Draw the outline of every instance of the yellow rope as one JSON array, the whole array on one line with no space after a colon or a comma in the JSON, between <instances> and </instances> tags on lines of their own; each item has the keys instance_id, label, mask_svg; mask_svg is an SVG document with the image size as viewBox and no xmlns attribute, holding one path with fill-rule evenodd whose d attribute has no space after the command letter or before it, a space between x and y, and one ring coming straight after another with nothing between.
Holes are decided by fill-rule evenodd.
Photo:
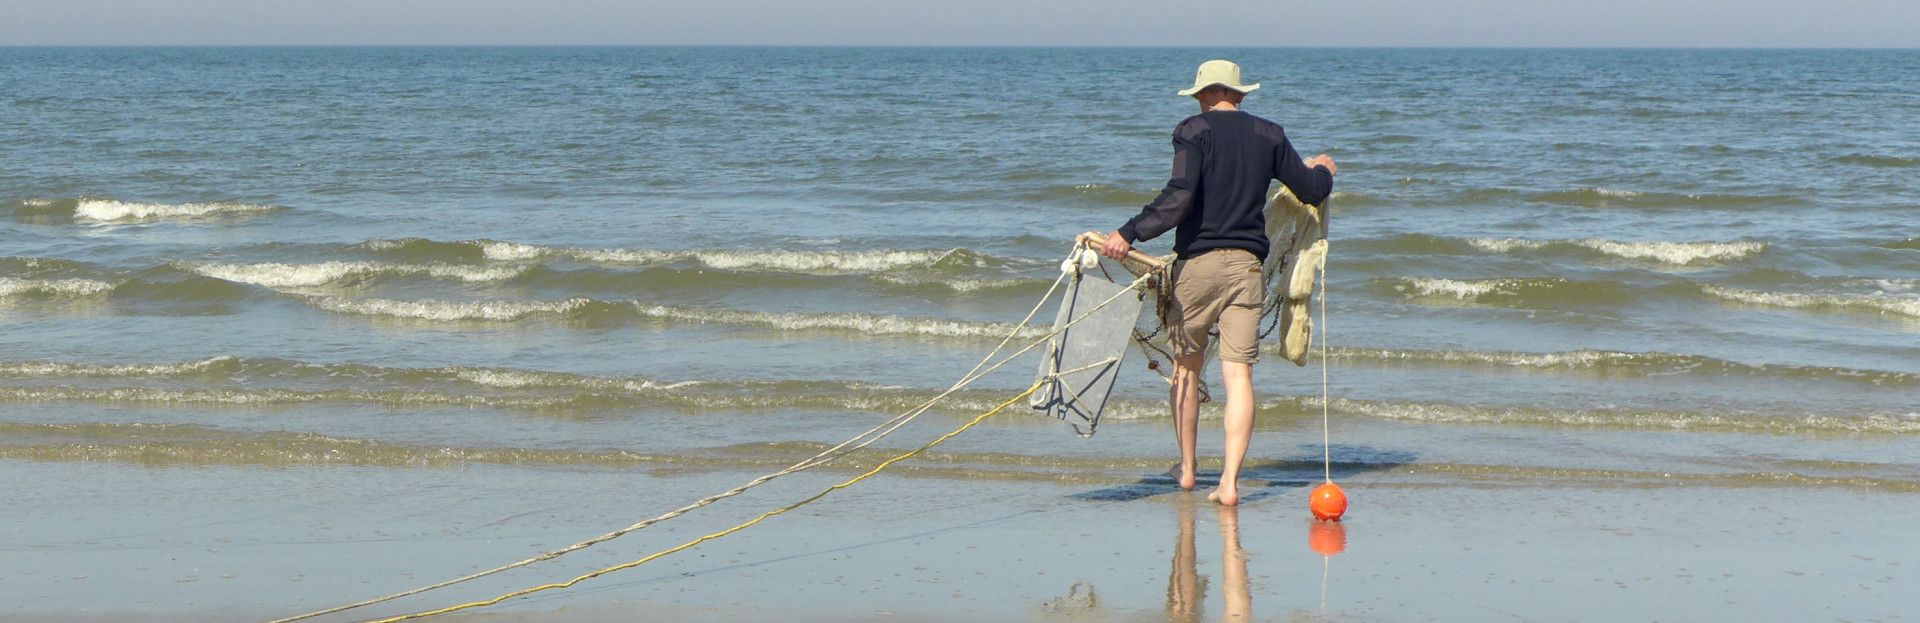
<instances>
[{"instance_id":1,"label":"yellow rope","mask_svg":"<svg viewBox=\"0 0 1920 623\"><path fill-rule=\"evenodd\" d=\"M868 478L896 463L916 456L972 428L991 416L1024 399L1044 386L1048 380L1043 379L1016 396L977 416L963 425L911 451L892 457L860 475L829 487L807 498L783 507L766 512L754 518L725 530L700 537L669 549L658 552L636 560L596 570L563 582L552 583L513 591L488 599L376 620L370 623L391 623L446 614L469 609L495 605L506 600L548 590L569 588L583 581L606 574L636 567L652 561L743 530L771 517L789 512Z\"/></svg>"}]
</instances>

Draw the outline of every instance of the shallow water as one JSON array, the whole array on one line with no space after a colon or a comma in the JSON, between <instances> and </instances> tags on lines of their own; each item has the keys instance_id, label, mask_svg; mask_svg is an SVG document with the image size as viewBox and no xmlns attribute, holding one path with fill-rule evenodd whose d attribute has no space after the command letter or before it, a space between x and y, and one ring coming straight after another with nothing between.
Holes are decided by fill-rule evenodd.
<instances>
[{"instance_id":1,"label":"shallow water","mask_svg":"<svg viewBox=\"0 0 1920 623\"><path fill-rule=\"evenodd\" d=\"M457 48L46 48L0 52L0 463L46 477L14 485L44 497L72 478L168 472L168 485L210 490L268 473L295 482L365 473L482 469L511 473L643 471L661 510L710 491L702 486L786 465L938 393L1005 335L1047 287L1073 233L1114 228L1152 197L1167 173L1169 129L1194 106L1170 94L1198 59L1228 54L1264 85L1246 109L1285 124L1300 150L1339 158L1329 273L1334 461L1354 472L1455 486L1704 488L1832 497L1875 490L1875 508L1920 508L1920 243L1912 224L1920 211L1920 55L1910 51L1757 51ZM1170 450L1158 378L1131 366L1099 436L1078 441L1056 421L1005 415L898 472L915 480L1157 487ZM1253 475L1274 482L1308 482L1318 473L1318 370L1272 359L1255 370L1261 405ZM1025 386L1025 360L957 396L883 448L920 443ZM458 490L415 490L426 507L467 499ZM58 523L105 507L80 504L38 520ZM1057 77L1089 88L1042 99ZM580 535L612 527L583 520Z\"/></svg>"}]
</instances>

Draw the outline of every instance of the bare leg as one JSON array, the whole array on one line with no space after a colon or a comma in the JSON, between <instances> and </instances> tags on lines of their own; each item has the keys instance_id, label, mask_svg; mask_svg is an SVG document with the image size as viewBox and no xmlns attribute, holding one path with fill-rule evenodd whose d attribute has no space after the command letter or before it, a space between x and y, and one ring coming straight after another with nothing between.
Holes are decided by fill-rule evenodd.
<instances>
[{"instance_id":1,"label":"bare leg","mask_svg":"<svg viewBox=\"0 0 1920 623\"><path fill-rule=\"evenodd\" d=\"M1175 477L1181 489L1191 491L1195 485L1198 408L1198 380L1205 362L1204 353L1175 358L1174 378L1170 392L1170 405L1174 412L1175 433L1181 459L1170 475Z\"/></svg>"},{"instance_id":2,"label":"bare leg","mask_svg":"<svg viewBox=\"0 0 1920 623\"><path fill-rule=\"evenodd\" d=\"M1250 443L1253 425L1253 391L1251 379L1251 364L1222 361L1222 376L1227 396L1224 419L1224 466L1218 487L1208 498L1227 506L1237 505L1239 499L1237 487L1239 473Z\"/></svg>"}]
</instances>

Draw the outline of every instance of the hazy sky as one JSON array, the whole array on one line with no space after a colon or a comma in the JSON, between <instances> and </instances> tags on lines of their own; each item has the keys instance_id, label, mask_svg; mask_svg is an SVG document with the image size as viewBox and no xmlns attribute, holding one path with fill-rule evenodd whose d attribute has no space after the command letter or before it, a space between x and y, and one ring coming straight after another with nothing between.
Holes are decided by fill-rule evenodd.
<instances>
[{"instance_id":1,"label":"hazy sky","mask_svg":"<svg viewBox=\"0 0 1920 623\"><path fill-rule=\"evenodd\" d=\"M73 44L642 44L1287 46L1920 47L1920 0L1335 0L1301 1L1223 0L1202 3L1165 0L523 0L512 2L489 0L0 0L0 45Z\"/></svg>"}]
</instances>

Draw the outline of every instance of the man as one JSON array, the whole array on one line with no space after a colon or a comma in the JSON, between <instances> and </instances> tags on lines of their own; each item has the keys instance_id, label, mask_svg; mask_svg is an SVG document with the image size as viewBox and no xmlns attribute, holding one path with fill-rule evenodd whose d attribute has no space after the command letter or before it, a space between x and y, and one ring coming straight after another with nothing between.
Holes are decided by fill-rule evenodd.
<instances>
[{"instance_id":1,"label":"man","mask_svg":"<svg viewBox=\"0 0 1920 623\"><path fill-rule=\"evenodd\" d=\"M1217 323L1225 389L1225 465L1218 487L1208 499L1229 506L1238 504L1237 480L1252 434L1254 400L1250 368L1257 360L1258 320L1265 297L1261 268L1269 249L1263 211L1269 183L1277 178L1304 203L1321 204L1330 194L1337 165L1325 153L1303 162L1278 124L1238 110L1243 97L1260 86L1241 84L1240 66L1226 60L1211 60L1199 66L1194 85L1178 94L1198 99L1202 112L1184 120L1175 128L1173 173L1164 190L1136 216L1108 236L1101 253L1112 258L1124 257L1134 242L1150 240L1174 228L1177 259L1172 268L1173 305L1167 322L1175 358L1174 381L1170 393L1181 460L1173 473L1182 489L1191 490L1195 483L1198 402L1197 387L1211 330Z\"/></svg>"}]
</instances>

